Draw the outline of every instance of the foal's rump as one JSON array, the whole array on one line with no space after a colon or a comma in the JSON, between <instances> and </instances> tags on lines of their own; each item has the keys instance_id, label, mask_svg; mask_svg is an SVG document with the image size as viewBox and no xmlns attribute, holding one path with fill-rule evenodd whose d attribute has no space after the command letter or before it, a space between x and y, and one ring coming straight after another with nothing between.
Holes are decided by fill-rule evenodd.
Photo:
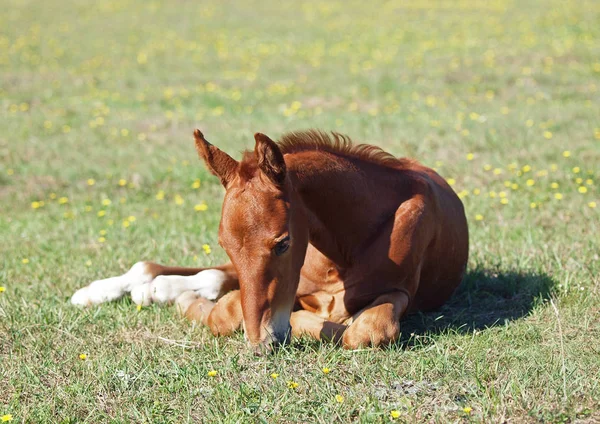
<instances>
[{"instance_id":1,"label":"foal's rump","mask_svg":"<svg viewBox=\"0 0 600 424\"><path fill-rule=\"evenodd\" d=\"M431 201L434 209L435 219L432 223L435 227L435 235L428 248L423 261L419 286L410 309L412 311L424 311L437 309L447 301L462 281L467 265L469 247L468 226L462 202L457 195L444 179L432 170L425 168L424 170L431 179Z\"/></svg>"}]
</instances>

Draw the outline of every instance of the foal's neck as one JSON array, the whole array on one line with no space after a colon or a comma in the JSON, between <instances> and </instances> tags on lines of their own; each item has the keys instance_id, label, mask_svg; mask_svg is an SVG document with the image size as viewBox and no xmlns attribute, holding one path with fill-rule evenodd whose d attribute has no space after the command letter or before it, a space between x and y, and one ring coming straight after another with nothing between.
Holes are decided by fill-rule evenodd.
<instances>
[{"instance_id":1,"label":"foal's neck","mask_svg":"<svg viewBox=\"0 0 600 424\"><path fill-rule=\"evenodd\" d=\"M338 156L330 153L315 151L306 151L286 155L285 158L292 182L304 206L308 222L310 242L318 249L341 267L350 266L356 253L364 246L368 245L369 238L393 216L400 203L409 197L409 188L401 190L404 177L402 171L350 157Z\"/></svg>"}]
</instances>

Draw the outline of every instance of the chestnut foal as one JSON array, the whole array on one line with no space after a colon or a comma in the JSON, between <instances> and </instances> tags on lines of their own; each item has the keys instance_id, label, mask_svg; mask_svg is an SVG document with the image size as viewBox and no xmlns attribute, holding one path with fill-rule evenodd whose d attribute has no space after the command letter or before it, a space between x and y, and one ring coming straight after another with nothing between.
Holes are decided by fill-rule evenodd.
<instances>
[{"instance_id":1,"label":"chestnut foal","mask_svg":"<svg viewBox=\"0 0 600 424\"><path fill-rule=\"evenodd\" d=\"M269 347L288 338L291 329L293 334L341 341L346 349L388 343L399 337L401 316L411 311L433 309L442 305L461 282L468 258L468 229L462 203L447 183L436 172L412 160L396 158L375 146L353 144L346 136L313 131L285 134L278 144L260 132L255 135L255 151L245 153L240 163L208 142L198 129L194 133L197 151L210 171L220 179L226 190L219 229L219 241L232 263L210 269L169 267L142 261L124 275L94 282L73 294L72 304L87 305L116 299L129 292L137 304L176 301L184 316L208 325L215 335L226 335L243 327L248 341L255 347Z\"/></svg>"}]
</instances>

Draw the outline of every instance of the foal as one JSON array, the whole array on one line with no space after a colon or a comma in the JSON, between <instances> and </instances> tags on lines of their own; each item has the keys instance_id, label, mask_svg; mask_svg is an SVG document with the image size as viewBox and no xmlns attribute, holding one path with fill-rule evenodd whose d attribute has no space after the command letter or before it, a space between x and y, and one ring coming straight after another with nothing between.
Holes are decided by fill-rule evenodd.
<instances>
[{"instance_id":1,"label":"foal","mask_svg":"<svg viewBox=\"0 0 600 424\"><path fill-rule=\"evenodd\" d=\"M194 132L197 151L209 170L220 179L226 190L219 229L219 241L232 263L210 269L169 267L147 262L138 263L124 275L94 282L76 292L70 301L78 305L95 304L116 299L129 292L137 304L175 301L185 316L208 325L215 335L226 335L243 327L248 341L255 347L269 347L288 338L290 332L339 341L347 348L387 343L396 339L400 331L399 321L406 312L438 308L447 300L462 280L468 256L468 229L462 203L447 183L436 172L412 160L396 158L373 145L353 145L349 138L335 133L330 135L315 130L285 134L278 144L262 133L255 134L255 149L238 162L206 140L200 130Z\"/></svg>"}]
</instances>

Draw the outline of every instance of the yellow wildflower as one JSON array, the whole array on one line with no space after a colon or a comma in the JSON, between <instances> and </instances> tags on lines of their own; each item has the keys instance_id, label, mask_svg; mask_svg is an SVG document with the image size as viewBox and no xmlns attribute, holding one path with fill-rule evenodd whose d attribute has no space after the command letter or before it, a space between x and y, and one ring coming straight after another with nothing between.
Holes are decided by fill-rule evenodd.
<instances>
[{"instance_id":1,"label":"yellow wildflower","mask_svg":"<svg viewBox=\"0 0 600 424\"><path fill-rule=\"evenodd\" d=\"M471 414L472 410L472 408L467 406L468 407L464 407L463 409L463 413L464 412L467 414Z\"/></svg>"},{"instance_id":2,"label":"yellow wildflower","mask_svg":"<svg viewBox=\"0 0 600 424\"><path fill-rule=\"evenodd\" d=\"M82 360L86 360L87 358L87 354L83 353L82 353L79 355L79 359Z\"/></svg>"},{"instance_id":3,"label":"yellow wildflower","mask_svg":"<svg viewBox=\"0 0 600 424\"><path fill-rule=\"evenodd\" d=\"M214 377L217 376L218 372L215 370L210 370L212 371L208 371L207 375L210 377Z\"/></svg>"},{"instance_id":4,"label":"yellow wildflower","mask_svg":"<svg viewBox=\"0 0 600 424\"><path fill-rule=\"evenodd\" d=\"M476 214L475 216L475 220L478 221L482 221L484 219L483 215L479 214Z\"/></svg>"},{"instance_id":5,"label":"yellow wildflower","mask_svg":"<svg viewBox=\"0 0 600 424\"><path fill-rule=\"evenodd\" d=\"M0 286L0 293L4 292L6 289L4 286Z\"/></svg>"},{"instance_id":6,"label":"yellow wildflower","mask_svg":"<svg viewBox=\"0 0 600 424\"><path fill-rule=\"evenodd\" d=\"M299 383L292 381L288 381L287 385L288 387L288 388L292 389L296 389L299 385Z\"/></svg>"},{"instance_id":7,"label":"yellow wildflower","mask_svg":"<svg viewBox=\"0 0 600 424\"><path fill-rule=\"evenodd\" d=\"M202 248L207 255L211 253L211 248L208 244L204 244L202 247Z\"/></svg>"},{"instance_id":8,"label":"yellow wildflower","mask_svg":"<svg viewBox=\"0 0 600 424\"><path fill-rule=\"evenodd\" d=\"M277 379L279 375L278 373L273 373L269 376L273 379Z\"/></svg>"},{"instance_id":9,"label":"yellow wildflower","mask_svg":"<svg viewBox=\"0 0 600 424\"><path fill-rule=\"evenodd\" d=\"M456 182L457 181L453 178L449 178L448 177L447 182L450 186L453 186Z\"/></svg>"},{"instance_id":10,"label":"yellow wildflower","mask_svg":"<svg viewBox=\"0 0 600 424\"><path fill-rule=\"evenodd\" d=\"M105 206L109 206L111 204L111 200L109 199L103 199L102 201L102 205Z\"/></svg>"},{"instance_id":11,"label":"yellow wildflower","mask_svg":"<svg viewBox=\"0 0 600 424\"><path fill-rule=\"evenodd\" d=\"M567 158L571 156L571 152L567 150L566 149L563 153L563 157Z\"/></svg>"},{"instance_id":12,"label":"yellow wildflower","mask_svg":"<svg viewBox=\"0 0 600 424\"><path fill-rule=\"evenodd\" d=\"M106 215L106 211L102 210L101 210L97 212L97 216L100 217L102 217Z\"/></svg>"},{"instance_id":13,"label":"yellow wildflower","mask_svg":"<svg viewBox=\"0 0 600 424\"><path fill-rule=\"evenodd\" d=\"M92 178L91 178L87 180L87 184L90 186L93 186L95 184L95 180Z\"/></svg>"},{"instance_id":14,"label":"yellow wildflower","mask_svg":"<svg viewBox=\"0 0 600 424\"><path fill-rule=\"evenodd\" d=\"M330 373L331 372L330 368L326 367L323 367L322 370L323 373L326 374Z\"/></svg>"},{"instance_id":15,"label":"yellow wildflower","mask_svg":"<svg viewBox=\"0 0 600 424\"><path fill-rule=\"evenodd\" d=\"M61 197L58 199L58 203L60 204L64 204L68 203L69 199L66 197Z\"/></svg>"},{"instance_id":16,"label":"yellow wildflower","mask_svg":"<svg viewBox=\"0 0 600 424\"><path fill-rule=\"evenodd\" d=\"M140 305L139 303L137 306L136 304L136 309L137 311L141 311L142 307L141 303Z\"/></svg>"},{"instance_id":17,"label":"yellow wildflower","mask_svg":"<svg viewBox=\"0 0 600 424\"><path fill-rule=\"evenodd\" d=\"M206 203L202 203L195 205L194 208L195 211L205 211L209 208L208 207Z\"/></svg>"},{"instance_id":18,"label":"yellow wildflower","mask_svg":"<svg viewBox=\"0 0 600 424\"><path fill-rule=\"evenodd\" d=\"M13 420L13 416L10 414L5 414L0 417L0 421L3 422L8 422Z\"/></svg>"},{"instance_id":19,"label":"yellow wildflower","mask_svg":"<svg viewBox=\"0 0 600 424\"><path fill-rule=\"evenodd\" d=\"M23 264L27 264L31 261L27 258L23 258L22 261Z\"/></svg>"},{"instance_id":20,"label":"yellow wildflower","mask_svg":"<svg viewBox=\"0 0 600 424\"><path fill-rule=\"evenodd\" d=\"M466 159L470 161L474 159L474 155L473 153L469 153L466 155Z\"/></svg>"},{"instance_id":21,"label":"yellow wildflower","mask_svg":"<svg viewBox=\"0 0 600 424\"><path fill-rule=\"evenodd\" d=\"M344 402L344 398L343 396L338 394L338 395L335 396L335 398L338 403L342 403Z\"/></svg>"},{"instance_id":22,"label":"yellow wildflower","mask_svg":"<svg viewBox=\"0 0 600 424\"><path fill-rule=\"evenodd\" d=\"M31 207L34 209L37 209L41 207L41 203L39 201L35 201L31 203Z\"/></svg>"},{"instance_id":23,"label":"yellow wildflower","mask_svg":"<svg viewBox=\"0 0 600 424\"><path fill-rule=\"evenodd\" d=\"M572 167L572 172L577 174L578 173L582 172L581 171L581 168L577 166L573 168Z\"/></svg>"},{"instance_id":24,"label":"yellow wildflower","mask_svg":"<svg viewBox=\"0 0 600 424\"><path fill-rule=\"evenodd\" d=\"M162 190L160 190L156 195L156 197L155 195L156 200L163 200L165 195L164 191Z\"/></svg>"},{"instance_id":25,"label":"yellow wildflower","mask_svg":"<svg viewBox=\"0 0 600 424\"><path fill-rule=\"evenodd\" d=\"M592 201L588 203L588 206L591 208L596 208L597 205L595 201Z\"/></svg>"},{"instance_id":26,"label":"yellow wildflower","mask_svg":"<svg viewBox=\"0 0 600 424\"><path fill-rule=\"evenodd\" d=\"M182 196L178 194L176 194L174 198L175 203L178 205L182 205L184 202L184 200Z\"/></svg>"},{"instance_id":27,"label":"yellow wildflower","mask_svg":"<svg viewBox=\"0 0 600 424\"><path fill-rule=\"evenodd\" d=\"M391 412L390 410L390 415L392 419L396 419L400 417L400 411L396 410L392 410Z\"/></svg>"},{"instance_id":28,"label":"yellow wildflower","mask_svg":"<svg viewBox=\"0 0 600 424\"><path fill-rule=\"evenodd\" d=\"M554 194L555 199L560 200L564 197L563 196L561 193L555 193L555 196Z\"/></svg>"},{"instance_id":29,"label":"yellow wildflower","mask_svg":"<svg viewBox=\"0 0 600 424\"><path fill-rule=\"evenodd\" d=\"M578 188L578 192L582 194L588 193L586 192L588 191L587 187L583 186L581 186Z\"/></svg>"},{"instance_id":30,"label":"yellow wildflower","mask_svg":"<svg viewBox=\"0 0 600 424\"><path fill-rule=\"evenodd\" d=\"M192 188L194 189L198 189L201 185L200 179L199 181L198 179L196 180L192 183Z\"/></svg>"}]
</instances>

